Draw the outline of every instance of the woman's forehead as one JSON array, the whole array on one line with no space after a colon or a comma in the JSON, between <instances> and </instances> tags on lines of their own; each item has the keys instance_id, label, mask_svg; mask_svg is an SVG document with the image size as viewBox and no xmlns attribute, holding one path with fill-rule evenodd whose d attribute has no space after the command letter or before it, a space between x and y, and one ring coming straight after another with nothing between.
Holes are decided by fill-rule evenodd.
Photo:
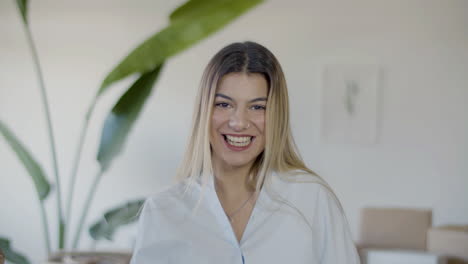
<instances>
[{"instance_id":1,"label":"woman's forehead","mask_svg":"<svg viewBox=\"0 0 468 264\"><path fill-rule=\"evenodd\" d=\"M226 95L233 95L241 96L241 95L249 97L254 96L267 96L268 91L267 82L262 74L254 73L247 73L237 72L227 74L222 77L217 88L216 93L220 93Z\"/></svg>"}]
</instances>

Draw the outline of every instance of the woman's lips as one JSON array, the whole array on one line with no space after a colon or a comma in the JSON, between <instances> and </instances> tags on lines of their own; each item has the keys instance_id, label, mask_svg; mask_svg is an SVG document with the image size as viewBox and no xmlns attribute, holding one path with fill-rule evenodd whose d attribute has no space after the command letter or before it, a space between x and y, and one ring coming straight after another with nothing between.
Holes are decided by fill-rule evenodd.
<instances>
[{"instance_id":1,"label":"woman's lips","mask_svg":"<svg viewBox=\"0 0 468 264\"><path fill-rule=\"evenodd\" d=\"M244 135L222 134L225 144L230 150L237 151L243 151L249 148L252 144L255 138L254 136L246 135L245 135Z\"/></svg>"}]
</instances>

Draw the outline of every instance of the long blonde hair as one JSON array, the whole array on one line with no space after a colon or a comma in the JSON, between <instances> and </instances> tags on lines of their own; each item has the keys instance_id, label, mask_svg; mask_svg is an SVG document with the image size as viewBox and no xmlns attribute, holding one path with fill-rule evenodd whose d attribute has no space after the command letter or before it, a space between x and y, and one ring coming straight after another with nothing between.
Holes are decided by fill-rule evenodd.
<instances>
[{"instance_id":1,"label":"long blonde hair","mask_svg":"<svg viewBox=\"0 0 468 264\"><path fill-rule=\"evenodd\" d=\"M250 171L249 185L257 191L272 172L301 171L314 177L316 181L324 183L323 179L311 170L307 168L299 154L290 129L289 104L286 81L281 67L277 59L268 49L261 45L253 42L232 43L219 51L210 61L204 71L197 96L190 139L182 163L179 168L177 178L181 180L187 180L191 184L197 179L206 184L212 175L211 151L209 139L210 123L216 89L219 82L224 75L235 72L263 74L269 85L266 112L266 123L265 134L266 142L264 151L257 157Z\"/></svg>"}]
</instances>

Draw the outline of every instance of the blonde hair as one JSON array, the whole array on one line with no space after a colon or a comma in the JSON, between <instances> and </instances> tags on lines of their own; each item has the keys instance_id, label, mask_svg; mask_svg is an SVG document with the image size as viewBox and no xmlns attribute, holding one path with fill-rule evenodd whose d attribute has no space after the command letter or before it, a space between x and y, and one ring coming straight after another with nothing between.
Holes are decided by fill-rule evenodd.
<instances>
[{"instance_id":1,"label":"blonde hair","mask_svg":"<svg viewBox=\"0 0 468 264\"><path fill-rule=\"evenodd\" d=\"M262 185L272 172L282 172L299 171L311 175L312 181L321 183L331 191L323 179L306 166L299 154L291 132L290 125L288 94L286 82L282 69L277 59L268 49L261 45L253 42L232 43L219 51L210 61L204 71L197 96L190 139L181 165L177 174L179 180L188 180L190 186L196 179L206 184L212 175L213 171L211 160L211 153L209 137L210 123L216 89L220 80L224 75L235 72L240 72L248 74L253 73L264 75L269 87L266 111L266 123L265 134L266 142L264 151L257 157L250 171L249 185L258 192Z\"/></svg>"}]
</instances>

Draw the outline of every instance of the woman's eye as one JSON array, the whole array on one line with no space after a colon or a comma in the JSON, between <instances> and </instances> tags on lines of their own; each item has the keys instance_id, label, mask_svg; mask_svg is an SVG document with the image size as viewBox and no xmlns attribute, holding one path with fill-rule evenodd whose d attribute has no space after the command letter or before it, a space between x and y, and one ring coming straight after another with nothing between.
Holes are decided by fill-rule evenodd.
<instances>
[{"instance_id":1,"label":"woman's eye","mask_svg":"<svg viewBox=\"0 0 468 264\"><path fill-rule=\"evenodd\" d=\"M224 108L228 108L230 105L229 104L224 102L219 102L221 103L216 103L215 106L217 107Z\"/></svg>"},{"instance_id":2,"label":"woman's eye","mask_svg":"<svg viewBox=\"0 0 468 264\"><path fill-rule=\"evenodd\" d=\"M267 108L265 106L261 105L253 105L251 108L255 110L264 110Z\"/></svg>"}]
</instances>

